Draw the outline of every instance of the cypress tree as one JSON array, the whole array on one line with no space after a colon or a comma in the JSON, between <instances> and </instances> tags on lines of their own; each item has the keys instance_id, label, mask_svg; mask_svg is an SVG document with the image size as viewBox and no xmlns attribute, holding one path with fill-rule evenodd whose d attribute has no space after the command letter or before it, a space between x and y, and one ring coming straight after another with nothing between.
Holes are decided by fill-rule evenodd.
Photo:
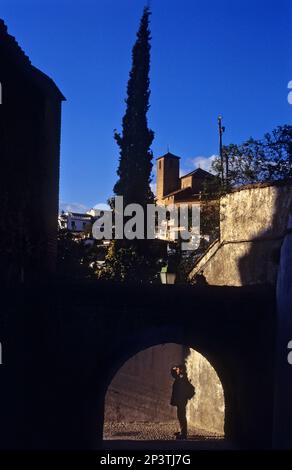
<instances>
[{"instance_id":1,"label":"cypress tree","mask_svg":"<svg viewBox=\"0 0 292 470\"><path fill-rule=\"evenodd\" d=\"M120 149L119 165L117 173L119 178L114 187L114 194L124 197L124 205L132 203L138 203L144 207L148 203L153 203L154 197L150 187L153 155L150 149L154 136L153 131L148 128L147 117L149 106L150 88L149 90L150 52L150 38L149 22L150 10L145 6L137 35L137 39L132 52L132 67L130 74L127 88L126 111L122 123L122 134L115 132L114 137Z\"/></svg>"},{"instance_id":2,"label":"cypress tree","mask_svg":"<svg viewBox=\"0 0 292 470\"><path fill-rule=\"evenodd\" d=\"M118 196L123 196L124 206L133 203L140 204L144 209L144 215L146 214L145 205L154 202L154 196L150 187L153 155L150 148L154 137L153 131L148 128L147 113L149 109L150 85L149 77L150 65L150 38L149 21L150 11L148 7L144 9L137 35L137 39L132 51L132 66L127 87L126 110L122 123L122 134L115 132L114 137L120 149L119 165L117 173L119 178L114 187L114 193ZM123 282L152 282L156 280L158 271L157 264L157 256L152 251L153 240L113 240L109 249L103 268L98 274L99 278L115 280ZM146 231L146 223L143 231Z\"/></svg>"}]
</instances>

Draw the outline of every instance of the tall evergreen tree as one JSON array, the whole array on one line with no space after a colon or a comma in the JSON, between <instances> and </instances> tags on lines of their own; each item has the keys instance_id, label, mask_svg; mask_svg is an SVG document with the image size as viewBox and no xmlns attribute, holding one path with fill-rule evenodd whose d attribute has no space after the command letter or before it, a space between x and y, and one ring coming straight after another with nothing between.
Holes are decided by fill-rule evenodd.
<instances>
[{"instance_id":1,"label":"tall evergreen tree","mask_svg":"<svg viewBox=\"0 0 292 470\"><path fill-rule=\"evenodd\" d=\"M133 203L140 204L144 209L147 204L154 202L154 196L150 187L153 155L150 148L154 137L153 131L148 128L147 117L150 93L149 85L150 57L150 38L149 21L150 11L147 6L144 10L137 35L137 39L132 52L132 66L127 87L126 110L122 124L122 133L115 133L114 137L120 149L119 167L117 173L119 178L114 187L114 193L118 196L124 196L124 206ZM153 240L124 240L113 240L110 247L103 267L98 273L97 277L125 282L155 282L158 278L158 258L153 249Z\"/></svg>"},{"instance_id":2,"label":"tall evergreen tree","mask_svg":"<svg viewBox=\"0 0 292 470\"><path fill-rule=\"evenodd\" d=\"M147 112L149 108L149 103L150 91L149 87L150 55L150 38L149 22L150 10L145 6L137 35L137 39L132 52L132 67L127 88L126 110L122 124L122 135L116 132L114 137L120 149L119 167L117 173L119 178L114 187L114 194L123 196L125 205L132 203L136 203L140 204L144 207L147 203L153 202L154 197L150 187L153 155L150 149L154 136L153 131L148 128L147 117Z\"/></svg>"}]
</instances>

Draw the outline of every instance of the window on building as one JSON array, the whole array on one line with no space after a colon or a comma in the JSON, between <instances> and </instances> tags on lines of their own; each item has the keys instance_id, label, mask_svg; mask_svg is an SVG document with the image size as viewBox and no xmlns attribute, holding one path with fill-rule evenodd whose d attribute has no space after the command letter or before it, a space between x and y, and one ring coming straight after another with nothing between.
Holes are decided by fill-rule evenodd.
<instances>
[{"instance_id":1,"label":"window on building","mask_svg":"<svg viewBox=\"0 0 292 470\"><path fill-rule=\"evenodd\" d=\"M161 161L159 161L159 171L161 168Z\"/></svg>"}]
</instances>

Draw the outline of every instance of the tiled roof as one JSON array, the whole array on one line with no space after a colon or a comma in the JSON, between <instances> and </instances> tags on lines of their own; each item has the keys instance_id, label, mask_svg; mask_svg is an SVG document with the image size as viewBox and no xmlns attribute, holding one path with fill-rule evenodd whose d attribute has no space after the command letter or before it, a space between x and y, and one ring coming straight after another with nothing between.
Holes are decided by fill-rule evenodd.
<instances>
[{"instance_id":1,"label":"tiled roof","mask_svg":"<svg viewBox=\"0 0 292 470\"><path fill-rule=\"evenodd\" d=\"M82 213L72 212L68 212L68 214L74 217L79 217L89 219L93 218L92 217L90 214Z\"/></svg>"},{"instance_id":2,"label":"tiled roof","mask_svg":"<svg viewBox=\"0 0 292 470\"><path fill-rule=\"evenodd\" d=\"M185 201L194 200L199 200L201 197L201 195L197 193L193 193L195 192L189 187L181 189L180 189L173 192L165 195L162 199L166 199L170 197L174 196L175 200Z\"/></svg>"},{"instance_id":3,"label":"tiled roof","mask_svg":"<svg viewBox=\"0 0 292 470\"><path fill-rule=\"evenodd\" d=\"M182 179L184 178L192 175L199 178L214 178L215 176L209 172L204 170L200 168L198 168L179 178Z\"/></svg>"},{"instance_id":4,"label":"tiled roof","mask_svg":"<svg viewBox=\"0 0 292 470\"><path fill-rule=\"evenodd\" d=\"M181 158L169 152L166 153L166 154L157 158L156 160L158 160L162 158L172 158L179 159Z\"/></svg>"},{"instance_id":5,"label":"tiled roof","mask_svg":"<svg viewBox=\"0 0 292 470\"><path fill-rule=\"evenodd\" d=\"M182 195L182 194L187 195L191 195L192 193L192 188L190 187L186 187L188 188L181 188L165 195L163 198L166 198L170 196L174 196L179 194Z\"/></svg>"}]
</instances>

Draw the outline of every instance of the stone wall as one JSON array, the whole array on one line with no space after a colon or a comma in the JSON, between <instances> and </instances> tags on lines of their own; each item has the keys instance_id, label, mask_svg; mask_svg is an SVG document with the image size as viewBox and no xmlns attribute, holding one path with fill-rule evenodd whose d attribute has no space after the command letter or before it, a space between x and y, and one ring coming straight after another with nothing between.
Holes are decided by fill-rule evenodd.
<instances>
[{"instance_id":1,"label":"stone wall","mask_svg":"<svg viewBox=\"0 0 292 470\"><path fill-rule=\"evenodd\" d=\"M225 407L225 437L242 448L266 448L271 446L274 372L275 302L273 290L260 286L233 287L203 286L124 285L90 281L82 283L50 283L29 287L21 286L1 291L2 314L0 318L1 341L3 348L3 365L0 369L0 412L1 418L0 449L89 449L104 448L102 441L105 396L108 386L123 364L137 353L155 345L172 343L188 345L210 360L218 374L224 389ZM286 402L287 408L291 401L288 396ZM203 447L211 446L208 440Z\"/></svg>"},{"instance_id":2,"label":"stone wall","mask_svg":"<svg viewBox=\"0 0 292 470\"><path fill-rule=\"evenodd\" d=\"M173 380L170 374L170 370L173 365L184 362L184 349L181 345L173 344L165 344L152 347L140 352L126 362L118 372L112 381L107 391L105 409L105 422L166 422L176 420L176 415L174 407L170 406L171 389Z\"/></svg>"},{"instance_id":3,"label":"stone wall","mask_svg":"<svg viewBox=\"0 0 292 470\"><path fill-rule=\"evenodd\" d=\"M188 377L195 387L196 391L195 395L188 405L187 414L188 422L197 428L221 435L224 435L224 417L225 413L224 394L221 382L215 370L207 360L201 354L191 348L186 361Z\"/></svg>"},{"instance_id":4,"label":"stone wall","mask_svg":"<svg viewBox=\"0 0 292 470\"><path fill-rule=\"evenodd\" d=\"M279 262L279 255L287 222L289 206L292 198L292 184L287 182L280 182L272 184L263 184L247 186L223 196L220 201L220 238L199 261L189 275L192 280L197 273L202 271L208 283L214 285L230 285L237 286L255 284L271 284L275 286Z\"/></svg>"}]
</instances>

